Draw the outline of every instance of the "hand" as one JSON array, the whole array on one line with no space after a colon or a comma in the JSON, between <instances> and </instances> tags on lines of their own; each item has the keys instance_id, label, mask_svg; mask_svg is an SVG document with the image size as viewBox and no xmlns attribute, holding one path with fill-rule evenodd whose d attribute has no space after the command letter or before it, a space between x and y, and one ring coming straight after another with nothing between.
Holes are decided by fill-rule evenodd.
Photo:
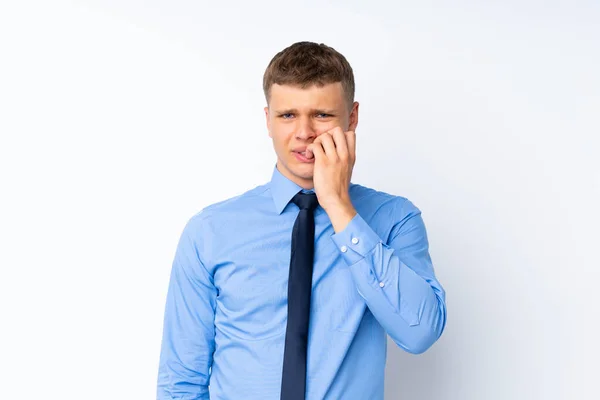
<instances>
[{"instance_id":1,"label":"hand","mask_svg":"<svg viewBox=\"0 0 600 400\"><path fill-rule=\"evenodd\" d=\"M320 204L329 215L336 232L344 228L356 213L349 196L349 188L352 172L356 160L355 131L344 132L340 127L336 127L319 135L312 143L307 146L307 158L315 157L313 176L314 189Z\"/></svg>"}]
</instances>

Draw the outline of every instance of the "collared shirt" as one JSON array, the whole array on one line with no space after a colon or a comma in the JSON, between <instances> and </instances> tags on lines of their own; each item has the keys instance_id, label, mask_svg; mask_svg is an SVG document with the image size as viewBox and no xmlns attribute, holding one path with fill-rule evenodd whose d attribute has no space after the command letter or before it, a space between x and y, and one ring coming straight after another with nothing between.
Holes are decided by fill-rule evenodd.
<instances>
[{"instance_id":1,"label":"collared shirt","mask_svg":"<svg viewBox=\"0 0 600 400\"><path fill-rule=\"evenodd\" d=\"M275 166L271 180L240 195L208 206L190 218L183 229L173 260L165 311L157 390L157 399L279 400L287 314L287 291L292 229L299 210L291 200L298 191L310 192L284 177ZM315 248L308 343L306 396L307 400L379 400L384 398L384 372L386 357L386 334L405 351L416 354L426 351L442 334L446 321L445 291L436 278L430 255L426 231L420 210L408 199L351 183L349 189L350 198L357 213L344 229L336 233L326 212L319 206L315 211Z\"/></svg>"}]
</instances>

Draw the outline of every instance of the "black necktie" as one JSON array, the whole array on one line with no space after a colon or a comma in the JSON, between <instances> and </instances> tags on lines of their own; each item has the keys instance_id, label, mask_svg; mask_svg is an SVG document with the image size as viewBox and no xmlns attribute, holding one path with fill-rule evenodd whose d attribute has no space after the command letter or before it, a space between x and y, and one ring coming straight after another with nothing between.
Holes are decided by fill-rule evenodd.
<instances>
[{"instance_id":1,"label":"black necktie","mask_svg":"<svg viewBox=\"0 0 600 400\"><path fill-rule=\"evenodd\" d=\"M300 209L293 228L292 237L291 258L289 271L288 290L288 313L284 352L281 395L281 400L304 400L306 388L306 365L308 332L313 269L315 225L313 212L318 205L317 196L313 193L307 194L299 191L292 200Z\"/></svg>"}]
</instances>

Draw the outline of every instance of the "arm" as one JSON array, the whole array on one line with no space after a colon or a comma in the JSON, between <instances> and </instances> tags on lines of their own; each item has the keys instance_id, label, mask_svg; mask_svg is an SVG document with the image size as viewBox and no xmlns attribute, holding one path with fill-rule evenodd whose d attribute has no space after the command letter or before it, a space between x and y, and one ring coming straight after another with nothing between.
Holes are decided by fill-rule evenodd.
<instances>
[{"instance_id":1,"label":"arm","mask_svg":"<svg viewBox=\"0 0 600 400\"><path fill-rule=\"evenodd\" d=\"M181 235L172 266L165 310L157 388L157 400L179 399L184 400L209 400L208 386L214 346L214 313L217 293L212 277L206 268L203 259L203 241L197 232L198 220L192 218L186 225Z\"/></svg>"},{"instance_id":2,"label":"arm","mask_svg":"<svg viewBox=\"0 0 600 400\"><path fill-rule=\"evenodd\" d=\"M386 245L359 214L355 214L346 226L332 237L351 271L359 293L364 299L370 310L381 325L398 346L411 353L417 354L426 351L442 334L446 321L445 291L436 279L428 249L428 241L420 210L405 198L395 204L391 217L396 219Z\"/></svg>"}]
</instances>

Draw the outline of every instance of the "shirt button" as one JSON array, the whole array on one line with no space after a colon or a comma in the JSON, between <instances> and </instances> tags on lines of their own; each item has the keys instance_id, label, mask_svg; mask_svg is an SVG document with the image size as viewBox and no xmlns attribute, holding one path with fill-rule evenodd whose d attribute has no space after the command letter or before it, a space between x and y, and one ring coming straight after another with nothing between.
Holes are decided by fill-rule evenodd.
<instances>
[{"instance_id":1,"label":"shirt button","mask_svg":"<svg viewBox=\"0 0 600 400\"><path fill-rule=\"evenodd\" d=\"M384 282L380 282L379 285L379 286L383 288L384 286Z\"/></svg>"},{"instance_id":2,"label":"shirt button","mask_svg":"<svg viewBox=\"0 0 600 400\"><path fill-rule=\"evenodd\" d=\"M352 243L355 244L357 244L359 241L359 239L355 237L352 239Z\"/></svg>"},{"instance_id":3,"label":"shirt button","mask_svg":"<svg viewBox=\"0 0 600 400\"><path fill-rule=\"evenodd\" d=\"M347 247L345 245L341 247L341 250L344 254L347 250Z\"/></svg>"}]
</instances>

